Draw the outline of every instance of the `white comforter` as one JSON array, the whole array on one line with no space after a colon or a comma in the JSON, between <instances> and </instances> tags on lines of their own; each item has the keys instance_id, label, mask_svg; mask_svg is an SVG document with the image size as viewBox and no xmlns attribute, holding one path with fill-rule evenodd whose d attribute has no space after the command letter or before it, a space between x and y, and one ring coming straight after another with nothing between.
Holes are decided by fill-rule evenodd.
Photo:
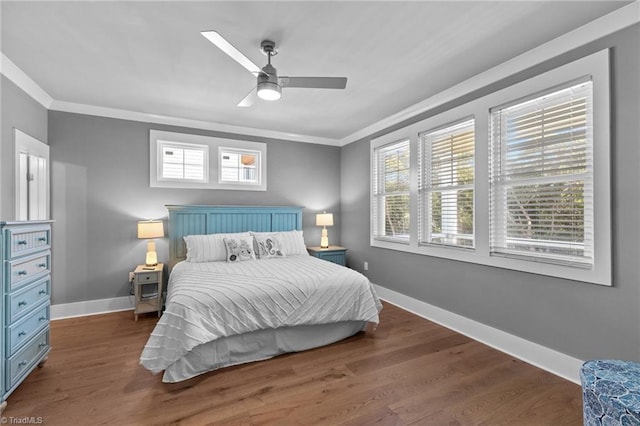
<instances>
[{"instance_id":1,"label":"white comforter","mask_svg":"<svg viewBox=\"0 0 640 426\"><path fill-rule=\"evenodd\" d=\"M294 256L290 257L250 261L231 264L224 262L196 263L181 262L174 267L170 277L165 311L152 333L140 357L140 364L155 373L164 370L197 346L217 339L262 329L301 325L311 325L356 320L378 323L378 314L382 306L367 278L353 270L309 256Z\"/></svg>"}]
</instances>

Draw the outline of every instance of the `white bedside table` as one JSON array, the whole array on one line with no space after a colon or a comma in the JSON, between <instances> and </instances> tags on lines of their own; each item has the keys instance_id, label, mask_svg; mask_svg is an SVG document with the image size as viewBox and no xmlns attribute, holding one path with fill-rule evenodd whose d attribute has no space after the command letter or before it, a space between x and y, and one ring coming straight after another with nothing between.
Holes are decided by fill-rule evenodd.
<instances>
[{"instance_id":1,"label":"white bedside table","mask_svg":"<svg viewBox=\"0 0 640 426\"><path fill-rule=\"evenodd\" d=\"M160 263L155 266L138 265L133 273L134 275L133 281L135 302L135 308L134 312L136 322L139 314L157 311L160 318L163 304L163 264Z\"/></svg>"}]
</instances>

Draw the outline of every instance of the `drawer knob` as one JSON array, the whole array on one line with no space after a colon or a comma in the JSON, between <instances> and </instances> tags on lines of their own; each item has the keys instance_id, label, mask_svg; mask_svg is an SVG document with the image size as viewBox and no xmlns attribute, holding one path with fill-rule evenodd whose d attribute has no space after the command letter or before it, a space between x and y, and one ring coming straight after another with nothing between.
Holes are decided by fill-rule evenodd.
<instances>
[{"instance_id":1,"label":"drawer knob","mask_svg":"<svg viewBox=\"0 0 640 426\"><path fill-rule=\"evenodd\" d=\"M27 271L25 270L21 270L16 273L20 276L23 275L27 275Z\"/></svg>"},{"instance_id":2,"label":"drawer knob","mask_svg":"<svg viewBox=\"0 0 640 426\"><path fill-rule=\"evenodd\" d=\"M27 243L27 241L25 240L20 240L16 243L19 245L26 245Z\"/></svg>"},{"instance_id":3,"label":"drawer knob","mask_svg":"<svg viewBox=\"0 0 640 426\"><path fill-rule=\"evenodd\" d=\"M45 289L41 289L43 290L40 290L38 294L40 295L44 295L48 293L47 292Z\"/></svg>"},{"instance_id":4,"label":"drawer knob","mask_svg":"<svg viewBox=\"0 0 640 426\"><path fill-rule=\"evenodd\" d=\"M43 342L39 344L38 347L41 348L46 347L47 345L47 343L45 342Z\"/></svg>"},{"instance_id":5,"label":"drawer knob","mask_svg":"<svg viewBox=\"0 0 640 426\"><path fill-rule=\"evenodd\" d=\"M47 264L45 263L42 263L38 264L38 267L42 268L46 268L47 266Z\"/></svg>"},{"instance_id":6,"label":"drawer knob","mask_svg":"<svg viewBox=\"0 0 640 426\"><path fill-rule=\"evenodd\" d=\"M41 322L46 320L48 318L44 317L39 317L39 321Z\"/></svg>"},{"instance_id":7,"label":"drawer knob","mask_svg":"<svg viewBox=\"0 0 640 426\"><path fill-rule=\"evenodd\" d=\"M45 237L39 237L38 240L39 242L43 242L47 241L47 238Z\"/></svg>"},{"instance_id":8,"label":"drawer knob","mask_svg":"<svg viewBox=\"0 0 640 426\"><path fill-rule=\"evenodd\" d=\"M18 368L21 368L27 365L27 361L22 361L18 364Z\"/></svg>"},{"instance_id":9,"label":"drawer knob","mask_svg":"<svg viewBox=\"0 0 640 426\"><path fill-rule=\"evenodd\" d=\"M18 307L22 306L26 306L27 304L27 302L25 301L22 301L18 302Z\"/></svg>"},{"instance_id":10,"label":"drawer knob","mask_svg":"<svg viewBox=\"0 0 640 426\"><path fill-rule=\"evenodd\" d=\"M24 331L22 331L18 333L18 337L21 337L26 335L27 333Z\"/></svg>"}]
</instances>

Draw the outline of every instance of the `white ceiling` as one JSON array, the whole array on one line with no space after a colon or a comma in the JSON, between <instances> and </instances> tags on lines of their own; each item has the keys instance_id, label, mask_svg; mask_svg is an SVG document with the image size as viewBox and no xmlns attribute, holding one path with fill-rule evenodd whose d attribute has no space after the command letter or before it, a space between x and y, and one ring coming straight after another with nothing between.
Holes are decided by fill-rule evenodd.
<instances>
[{"instance_id":1,"label":"white ceiling","mask_svg":"<svg viewBox=\"0 0 640 426\"><path fill-rule=\"evenodd\" d=\"M395 113L629 3L625 1L489 1L451 2L438 1L382 2L343 1L339 2L244 2L127 1L111 2L1 1L1 49L3 54L57 101L340 140ZM201 36L199 31L215 29L260 67L267 61L258 48L262 39L276 40L280 53L272 60L280 75L301 76L348 76L347 90L284 89L280 102L259 101L248 109L235 106L255 85L254 77Z\"/></svg>"}]
</instances>

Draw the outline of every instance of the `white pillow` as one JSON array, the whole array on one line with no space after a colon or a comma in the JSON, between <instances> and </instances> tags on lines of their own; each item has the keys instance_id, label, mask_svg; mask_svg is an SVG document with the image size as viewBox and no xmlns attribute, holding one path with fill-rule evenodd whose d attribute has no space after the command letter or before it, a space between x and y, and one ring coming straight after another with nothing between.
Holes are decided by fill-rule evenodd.
<instances>
[{"instance_id":1,"label":"white pillow","mask_svg":"<svg viewBox=\"0 0 640 426\"><path fill-rule=\"evenodd\" d=\"M228 238L251 237L247 231L242 233L215 234L203 235L191 235L183 237L186 245L187 252L186 257L186 261L196 263L202 262L225 261L227 257L226 248L224 242L224 238Z\"/></svg>"},{"instance_id":2,"label":"white pillow","mask_svg":"<svg viewBox=\"0 0 640 426\"><path fill-rule=\"evenodd\" d=\"M230 237L224 238L224 242L226 249L226 261L229 263L234 263L242 261L256 260L253 243L253 239L252 235L247 237Z\"/></svg>"},{"instance_id":3,"label":"white pillow","mask_svg":"<svg viewBox=\"0 0 640 426\"><path fill-rule=\"evenodd\" d=\"M307 251L303 236L303 231L299 230L291 230L293 231L270 232L250 232L254 237L259 236L269 236L278 235L282 243L282 249L287 256L296 255L310 255Z\"/></svg>"},{"instance_id":4,"label":"white pillow","mask_svg":"<svg viewBox=\"0 0 640 426\"><path fill-rule=\"evenodd\" d=\"M285 257L285 252L283 249L282 238L280 234L264 235L254 235L255 240L257 249L256 250L257 257L260 259L266 259L278 257Z\"/></svg>"}]
</instances>

